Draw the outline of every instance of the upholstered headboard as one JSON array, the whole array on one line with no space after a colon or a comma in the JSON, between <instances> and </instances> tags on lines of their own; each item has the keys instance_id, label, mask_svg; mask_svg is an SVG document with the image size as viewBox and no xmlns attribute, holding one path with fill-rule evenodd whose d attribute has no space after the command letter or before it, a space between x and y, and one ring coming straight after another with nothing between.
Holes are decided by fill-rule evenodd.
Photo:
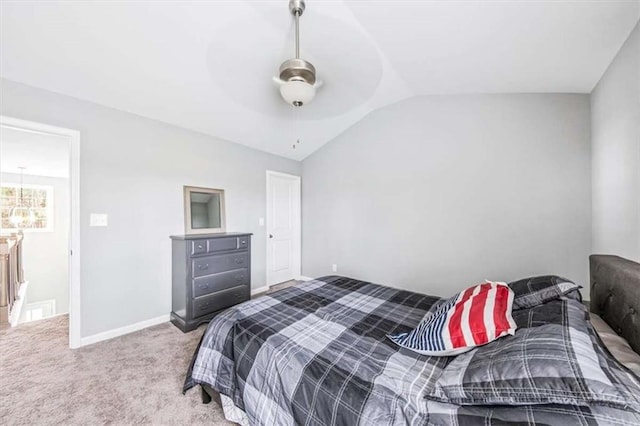
<instances>
[{"instance_id":1,"label":"upholstered headboard","mask_svg":"<svg viewBox=\"0 0 640 426\"><path fill-rule=\"evenodd\" d=\"M640 353L640 264L617 256L603 255L590 255L590 310L604 319L616 332L627 340L635 352Z\"/></svg>"}]
</instances>

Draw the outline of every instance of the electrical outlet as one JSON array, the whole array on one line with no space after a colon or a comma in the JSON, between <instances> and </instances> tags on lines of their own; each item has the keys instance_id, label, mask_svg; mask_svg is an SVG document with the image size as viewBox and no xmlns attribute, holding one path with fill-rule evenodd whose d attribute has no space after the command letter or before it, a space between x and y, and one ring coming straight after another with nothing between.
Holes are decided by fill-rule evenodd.
<instances>
[{"instance_id":1,"label":"electrical outlet","mask_svg":"<svg viewBox=\"0 0 640 426\"><path fill-rule=\"evenodd\" d=\"M338 265L336 264L332 264L332 270L333 272L337 272L338 270Z\"/></svg>"}]
</instances>

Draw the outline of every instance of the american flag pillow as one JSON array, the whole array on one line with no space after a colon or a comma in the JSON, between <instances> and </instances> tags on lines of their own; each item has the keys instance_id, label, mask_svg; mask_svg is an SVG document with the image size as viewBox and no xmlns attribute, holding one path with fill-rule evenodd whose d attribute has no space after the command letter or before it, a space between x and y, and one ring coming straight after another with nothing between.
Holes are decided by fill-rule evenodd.
<instances>
[{"instance_id":1,"label":"american flag pillow","mask_svg":"<svg viewBox=\"0 0 640 426\"><path fill-rule=\"evenodd\" d=\"M400 346L424 355L447 356L455 355L466 352L478 346L486 344L501 337L515 334L516 325L512 317L512 310L514 294L506 283L488 281L469 288L459 293L438 307L435 312L426 316L416 328L410 332L387 337Z\"/></svg>"}]
</instances>

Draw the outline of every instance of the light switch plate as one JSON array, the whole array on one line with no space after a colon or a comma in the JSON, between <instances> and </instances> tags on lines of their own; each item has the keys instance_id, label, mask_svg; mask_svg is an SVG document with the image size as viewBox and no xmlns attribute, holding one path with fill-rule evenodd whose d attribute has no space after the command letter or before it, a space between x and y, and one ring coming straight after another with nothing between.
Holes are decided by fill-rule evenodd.
<instances>
[{"instance_id":1,"label":"light switch plate","mask_svg":"<svg viewBox=\"0 0 640 426\"><path fill-rule=\"evenodd\" d=\"M261 217L260 219L259 217L259 226L264 226L265 224L265 219Z\"/></svg>"},{"instance_id":2,"label":"light switch plate","mask_svg":"<svg viewBox=\"0 0 640 426\"><path fill-rule=\"evenodd\" d=\"M106 214L101 214L91 213L90 216L90 224L88 224L92 227L104 227L108 226L108 215Z\"/></svg>"}]
</instances>

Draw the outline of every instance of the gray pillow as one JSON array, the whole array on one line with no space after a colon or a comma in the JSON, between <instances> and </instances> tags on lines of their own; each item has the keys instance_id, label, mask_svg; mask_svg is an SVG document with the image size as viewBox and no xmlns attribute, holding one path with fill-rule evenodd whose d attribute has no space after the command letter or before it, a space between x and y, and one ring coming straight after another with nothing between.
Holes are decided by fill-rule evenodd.
<instances>
[{"instance_id":1,"label":"gray pillow","mask_svg":"<svg viewBox=\"0 0 640 426\"><path fill-rule=\"evenodd\" d=\"M572 294L569 296L581 302L581 296L577 290L583 287L567 279L554 275L545 275L526 278L516 281L508 283L509 287L514 291L514 299L513 310L524 309L534 307L552 300L558 299L562 296Z\"/></svg>"},{"instance_id":2,"label":"gray pillow","mask_svg":"<svg viewBox=\"0 0 640 426\"><path fill-rule=\"evenodd\" d=\"M460 405L514 405L559 404L578 406L588 406L594 404L617 407L640 413L640 381L609 356L596 342L595 333L587 319L586 308L578 301L564 297L530 309L514 311L513 316L518 328L514 336L508 336L454 358L443 370L434 387L428 390L425 397L436 401Z\"/></svg>"}]
</instances>

